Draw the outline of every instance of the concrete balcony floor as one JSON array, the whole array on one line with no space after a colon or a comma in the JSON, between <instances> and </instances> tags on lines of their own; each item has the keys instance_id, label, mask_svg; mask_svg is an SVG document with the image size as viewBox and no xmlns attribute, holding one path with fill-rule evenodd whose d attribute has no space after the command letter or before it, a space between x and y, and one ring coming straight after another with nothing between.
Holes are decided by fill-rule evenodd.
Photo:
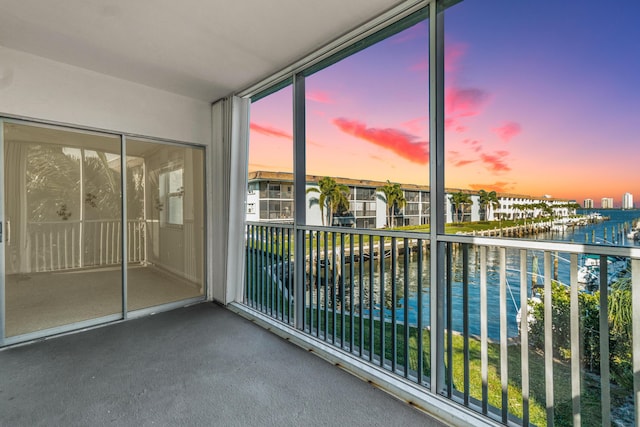
<instances>
[{"instance_id":1,"label":"concrete balcony floor","mask_svg":"<svg viewBox=\"0 0 640 427\"><path fill-rule=\"evenodd\" d=\"M0 426L97 426L101 425L224 426L394 426L440 426L443 425L418 410L220 306L205 303L193 306L0 351Z\"/></svg>"}]
</instances>

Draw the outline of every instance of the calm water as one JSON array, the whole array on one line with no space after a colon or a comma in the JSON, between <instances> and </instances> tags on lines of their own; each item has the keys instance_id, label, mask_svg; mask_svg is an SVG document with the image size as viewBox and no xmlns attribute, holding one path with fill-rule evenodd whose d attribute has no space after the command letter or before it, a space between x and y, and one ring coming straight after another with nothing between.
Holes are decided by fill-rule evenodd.
<instances>
[{"instance_id":1,"label":"calm water","mask_svg":"<svg viewBox=\"0 0 640 427\"><path fill-rule=\"evenodd\" d=\"M548 233L535 236L539 240L547 240L631 246L638 243L626 238L626 231L640 215L640 211L606 210L601 213L611 219L598 223L569 229L563 233ZM488 334L490 339L498 341L500 333L499 254L498 249L489 249L487 255L488 290L487 294L488 316ZM520 257L519 250L507 250L507 292L506 301L508 324L508 336L513 337L518 335L516 316L520 306ZM417 316L417 271L415 259L410 262L407 276L409 285L408 302L404 302L404 260L401 255L397 261L396 288L398 293L396 307L396 319L400 322L404 321L405 304L409 307L408 319L410 324L416 324ZM471 335L480 335L480 271L479 252L474 248L469 249L469 327ZM462 295L462 257L454 253L452 284L452 326L455 331L462 331L463 300ZM528 296L531 296L531 282L536 279L538 285L543 285L544 267L542 251L527 251ZM390 259L385 260L385 318L391 321L392 313ZM558 257L558 280L563 283L570 283L569 255L560 253ZM429 325L430 307L428 286L423 286L423 325ZM369 282L368 274L369 266L367 261L364 266L363 286L367 289ZM374 283L379 283L379 265L375 265ZM428 268L423 273L423 283L428 284ZM380 316L380 305L376 304L374 316ZM379 301L379 290L374 290L374 301ZM357 266L354 281L357 287L358 281ZM428 262L424 262L424 267L428 267ZM533 279L536 270L538 275Z\"/></svg>"}]
</instances>

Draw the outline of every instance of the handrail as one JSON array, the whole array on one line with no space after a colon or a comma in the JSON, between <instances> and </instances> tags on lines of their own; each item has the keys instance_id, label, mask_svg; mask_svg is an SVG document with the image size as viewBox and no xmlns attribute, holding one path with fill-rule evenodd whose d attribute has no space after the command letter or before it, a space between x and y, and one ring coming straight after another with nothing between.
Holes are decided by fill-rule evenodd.
<instances>
[{"instance_id":1,"label":"handrail","mask_svg":"<svg viewBox=\"0 0 640 427\"><path fill-rule=\"evenodd\" d=\"M635 247L598 245L579 243L518 239L514 239L495 237L485 237L462 235L437 235L438 241L453 243L464 243L476 245L501 247L519 249L542 250L546 250L570 253L585 254L600 254L610 256L624 256L634 258L640 258L640 248Z\"/></svg>"}]
</instances>

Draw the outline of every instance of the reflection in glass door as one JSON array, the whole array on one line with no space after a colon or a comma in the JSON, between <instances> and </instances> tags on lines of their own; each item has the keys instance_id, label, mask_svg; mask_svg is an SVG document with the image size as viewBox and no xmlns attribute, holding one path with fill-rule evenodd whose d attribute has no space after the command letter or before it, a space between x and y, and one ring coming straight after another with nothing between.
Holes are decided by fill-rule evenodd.
<instances>
[{"instance_id":1,"label":"reflection in glass door","mask_svg":"<svg viewBox=\"0 0 640 427\"><path fill-rule=\"evenodd\" d=\"M204 296L204 150L192 147L160 144L142 140L128 138L126 142L127 168L127 309L134 310Z\"/></svg>"},{"instance_id":2,"label":"reflection in glass door","mask_svg":"<svg viewBox=\"0 0 640 427\"><path fill-rule=\"evenodd\" d=\"M121 170L120 136L18 123L5 122L3 126L4 184L4 336L10 337L113 316L121 317L122 311L121 228Z\"/></svg>"}]
</instances>

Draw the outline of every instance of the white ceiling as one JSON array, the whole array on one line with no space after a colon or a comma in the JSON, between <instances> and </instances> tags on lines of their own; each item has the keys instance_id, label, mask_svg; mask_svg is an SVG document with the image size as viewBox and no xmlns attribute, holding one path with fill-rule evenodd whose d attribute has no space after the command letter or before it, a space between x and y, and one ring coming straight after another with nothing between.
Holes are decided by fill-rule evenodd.
<instances>
[{"instance_id":1,"label":"white ceiling","mask_svg":"<svg viewBox=\"0 0 640 427\"><path fill-rule=\"evenodd\" d=\"M198 99L213 101L242 89L274 73L339 36L401 2L395 0L0 0L0 45Z\"/></svg>"}]
</instances>

